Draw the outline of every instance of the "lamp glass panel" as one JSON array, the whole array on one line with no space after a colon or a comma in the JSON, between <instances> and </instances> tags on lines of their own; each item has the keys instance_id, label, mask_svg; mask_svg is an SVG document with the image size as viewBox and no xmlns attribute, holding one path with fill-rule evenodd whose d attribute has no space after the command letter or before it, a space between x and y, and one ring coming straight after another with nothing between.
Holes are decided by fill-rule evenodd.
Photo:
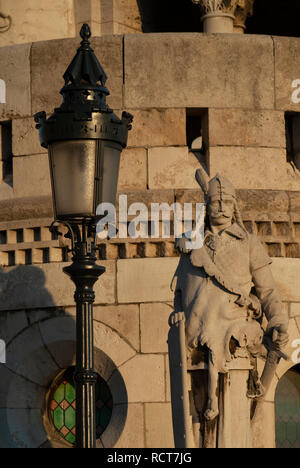
<instances>
[{"instance_id":1,"label":"lamp glass panel","mask_svg":"<svg viewBox=\"0 0 300 468\"><path fill-rule=\"evenodd\" d=\"M49 150L51 174L55 207L57 216L93 215L94 205L95 160L96 158L96 140L76 140L72 141L65 141L52 143Z\"/></svg>"},{"instance_id":2,"label":"lamp glass panel","mask_svg":"<svg viewBox=\"0 0 300 468\"><path fill-rule=\"evenodd\" d=\"M118 145L111 142L103 142L102 151L103 151L102 158L102 178L101 197L100 202L110 203L115 204L116 198L119 172L120 158L122 147Z\"/></svg>"}]
</instances>

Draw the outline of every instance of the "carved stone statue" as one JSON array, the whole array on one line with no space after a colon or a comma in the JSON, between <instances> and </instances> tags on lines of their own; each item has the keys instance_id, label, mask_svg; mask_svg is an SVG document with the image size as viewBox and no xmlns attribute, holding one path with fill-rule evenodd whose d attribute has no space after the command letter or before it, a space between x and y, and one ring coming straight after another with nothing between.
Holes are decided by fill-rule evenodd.
<instances>
[{"instance_id":1,"label":"carved stone statue","mask_svg":"<svg viewBox=\"0 0 300 468\"><path fill-rule=\"evenodd\" d=\"M176 282L174 312L171 318L171 325L185 324L185 343L181 343L181 349L185 348L188 369L191 375L192 396L194 411L199 414L203 412L204 420L213 422L219 413L219 374L227 375L235 362L241 358L250 362L247 394L245 398L260 398L266 391L275 373L276 367L281 357L285 357L281 350L288 343L288 317L283 307L271 273L270 265L271 261L259 239L254 234L249 234L243 224L238 207L235 190L231 182L219 175L208 181L199 169L196 177L205 193L207 208L205 226L204 243L202 247L191 251L187 249L187 239L183 237L177 241L176 246L182 254L175 276ZM207 395L206 406L199 402L199 392L204 393L192 370L208 368ZM255 365L256 357L264 355L266 359L266 365L261 380L258 376ZM262 324L263 315L267 320L267 328L263 331ZM181 366L186 366L184 361Z\"/></svg>"}]
</instances>

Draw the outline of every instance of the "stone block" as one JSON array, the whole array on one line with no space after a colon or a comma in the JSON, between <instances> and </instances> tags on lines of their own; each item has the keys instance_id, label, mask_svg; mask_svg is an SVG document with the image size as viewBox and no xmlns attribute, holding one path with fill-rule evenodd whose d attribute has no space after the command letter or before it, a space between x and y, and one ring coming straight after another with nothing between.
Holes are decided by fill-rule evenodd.
<instances>
[{"instance_id":1,"label":"stone block","mask_svg":"<svg viewBox=\"0 0 300 468\"><path fill-rule=\"evenodd\" d=\"M300 317L300 303L291 303L290 306L290 318Z\"/></svg>"},{"instance_id":2,"label":"stone block","mask_svg":"<svg viewBox=\"0 0 300 468\"><path fill-rule=\"evenodd\" d=\"M28 118L18 119L14 119L12 122L13 146L12 151L14 156L21 156L37 154L48 153L47 149L43 148L40 143L39 134L38 130L35 127L36 123L34 121L33 116Z\"/></svg>"},{"instance_id":3,"label":"stone block","mask_svg":"<svg viewBox=\"0 0 300 468\"><path fill-rule=\"evenodd\" d=\"M97 36L101 35L101 1L99 6L99 0L86 0L83 2L80 0L74 0L74 7L76 30L76 35L78 38L82 24L87 23L89 24L92 32L92 36Z\"/></svg>"},{"instance_id":4,"label":"stone block","mask_svg":"<svg viewBox=\"0 0 300 468\"><path fill-rule=\"evenodd\" d=\"M180 33L167 34L147 34L140 36L129 35L125 37L125 108L148 108L152 107L165 108L179 107L218 108L237 108L274 109L274 64L273 43L270 37L247 35L216 34ZM165 71L162 76L162 63ZM139 63L139 74L136 67Z\"/></svg>"},{"instance_id":5,"label":"stone block","mask_svg":"<svg viewBox=\"0 0 300 468\"><path fill-rule=\"evenodd\" d=\"M39 267L27 265L7 268L4 273L0 276L0 287L3 292L1 299L0 310L16 310L66 306L74 304L74 295L75 287L71 281L62 270L68 263L41 264ZM106 266L106 273L100 277L99 281L95 284L96 304L110 304L115 303L115 261L101 261L101 265Z\"/></svg>"},{"instance_id":6,"label":"stone block","mask_svg":"<svg viewBox=\"0 0 300 468\"><path fill-rule=\"evenodd\" d=\"M14 193L16 198L28 197L49 196L51 195L51 187L49 166L48 157L46 154L35 155L22 157L21 156L13 159L14 189Z\"/></svg>"},{"instance_id":7,"label":"stone block","mask_svg":"<svg viewBox=\"0 0 300 468\"><path fill-rule=\"evenodd\" d=\"M126 259L117 261L117 287L118 303L159 302L172 301L173 297L173 293L170 288L171 281L178 264L178 258L149 258L145 259Z\"/></svg>"},{"instance_id":8,"label":"stone block","mask_svg":"<svg viewBox=\"0 0 300 468\"><path fill-rule=\"evenodd\" d=\"M300 192L298 191L296 192L287 192L289 200L289 210L290 212L291 220L295 222L300 222Z\"/></svg>"},{"instance_id":9,"label":"stone block","mask_svg":"<svg viewBox=\"0 0 300 468\"><path fill-rule=\"evenodd\" d=\"M10 29L2 35L1 44L12 44L39 41L67 37L73 37L75 33L73 11L73 2L69 0L52 0L51 3L45 3L38 0L32 0L24 2L6 0L2 0L1 6L1 10L12 17L13 21Z\"/></svg>"},{"instance_id":10,"label":"stone block","mask_svg":"<svg viewBox=\"0 0 300 468\"><path fill-rule=\"evenodd\" d=\"M44 345L37 325L34 325L27 329L17 336L7 347L7 367L11 370L35 383L44 386L48 385L57 372L58 368L53 359Z\"/></svg>"},{"instance_id":11,"label":"stone block","mask_svg":"<svg viewBox=\"0 0 300 468\"><path fill-rule=\"evenodd\" d=\"M286 140L285 117L283 112L273 111L265 111L242 109L209 109L209 140L210 146L234 146L257 147L286 148Z\"/></svg>"},{"instance_id":12,"label":"stone block","mask_svg":"<svg viewBox=\"0 0 300 468\"><path fill-rule=\"evenodd\" d=\"M128 111L134 115L133 125L128 137L128 147L151 147L174 146L186 146L186 109L173 109L135 109Z\"/></svg>"},{"instance_id":13,"label":"stone block","mask_svg":"<svg viewBox=\"0 0 300 468\"><path fill-rule=\"evenodd\" d=\"M16 312L2 312L0 315L0 339L4 340L7 344L17 335L23 330L28 327L28 322L27 317L25 311L20 310Z\"/></svg>"},{"instance_id":14,"label":"stone block","mask_svg":"<svg viewBox=\"0 0 300 468\"><path fill-rule=\"evenodd\" d=\"M141 32L141 28L142 28L138 3L136 0L101 0L101 34L115 34L134 33Z\"/></svg>"},{"instance_id":15,"label":"stone block","mask_svg":"<svg viewBox=\"0 0 300 468\"><path fill-rule=\"evenodd\" d=\"M121 157L119 175L118 187L118 191L121 192L129 190L147 190L147 163L146 150L143 148L131 148L123 150Z\"/></svg>"},{"instance_id":16,"label":"stone block","mask_svg":"<svg viewBox=\"0 0 300 468\"><path fill-rule=\"evenodd\" d=\"M57 364L62 368L66 368L75 364L76 348L76 323L74 317L58 317L52 319L43 321L38 324L43 341Z\"/></svg>"},{"instance_id":17,"label":"stone block","mask_svg":"<svg viewBox=\"0 0 300 468\"><path fill-rule=\"evenodd\" d=\"M113 448L119 449L138 448L144 448L144 435L145 431L144 412L144 405L140 404L130 404L126 405L117 405L122 407L123 411L127 413L126 416L126 422L123 430ZM110 424L112 427L113 425L117 433L119 426L119 418L115 418L114 415L115 414L114 407L112 417ZM101 438L103 442L105 447L111 448L112 446L110 443L111 437L107 438L107 431L105 431Z\"/></svg>"},{"instance_id":18,"label":"stone block","mask_svg":"<svg viewBox=\"0 0 300 468\"><path fill-rule=\"evenodd\" d=\"M140 308L141 332L141 353L167 353L168 351L167 341L169 329L168 320L172 310L170 306L160 303L153 303L149 304L141 304Z\"/></svg>"},{"instance_id":19,"label":"stone block","mask_svg":"<svg viewBox=\"0 0 300 468\"><path fill-rule=\"evenodd\" d=\"M171 403L145 403L145 416L146 438L146 444L147 448L174 448L174 442L172 426L172 418Z\"/></svg>"},{"instance_id":20,"label":"stone block","mask_svg":"<svg viewBox=\"0 0 300 468\"><path fill-rule=\"evenodd\" d=\"M111 359L116 367L118 367L127 361L131 359L137 352L123 339L119 336L117 332L99 322L94 322L94 341L95 347L102 351Z\"/></svg>"},{"instance_id":21,"label":"stone block","mask_svg":"<svg viewBox=\"0 0 300 468\"><path fill-rule=\"evenodd\" d=\"M195 172L199 167L199 163L193 153L189 152L188 147L162 147L158 148L152 148L148 150L149 189L169 189L173 188L180 189L195 189L199 187L195 179Z\"/></svg>"},{"instance_id":22,"label":"stone block","mask_svg":"<svg viewBox=\"0 0 300 468\"><path fill-rule=\"evenodd\" d=\"M43 399L44 393L44 389L37 385L12 372L5 366L1 365L0 370L0 408L18 408L22 409L27 408L42 408L44 403Z\"/></svg>"},{"instance_id":23,"label":"stone block","mask_svg":"<svg viewBox=\"0 0 300 468\"><path fill-rule=\"evenodd\" d=\"M273 262L271 267L273 274L281 295L282 300L288 302L300 302L300 291L298 278L300 269L300 259L288 258L272 258Z\"/></svg>"},{"instance_id":24,"label":"stone block","mask_svg":"<svg viewBox=\"0 0 300 468\"><path fill-rule=\"evenodd\" d=\"M166 203L170 205L175 202L174 191L172 190L145 190L141 191L127 191L123 194L127 195L127 207L134 203L144 203L150 211L152 203ZM119 207L119 198L117 195L117 204L116 202L117 210Z\"/></svg>"},{"instance_id":25,"label":"stone block","mask_svg":"<svg viewBox=\"0 0 300 468\"><path fill-rule=\"evenodd\" d=\"M254 190L242 189L237 191L237 197L239 206L243 219L247 220L264 221L289 221L290 217L289 210L289 196L285 191L279 190Z\"/></svg>"},{"instance_id":26,"label":"stone block","mask_svg":"<svg viewBox=\"0 0 300 468\"><path fill-rule=\"evenodd\" d=\"M237 189L249 189L282 190L287 189L286 153L284 149L269 148L233 147L210 147L209 165L210 175L215 176L218 172L229 179Z\"/></svg>"},{"instance_id":27,"label":"stone block","mask_svg":"<svg viewBox=\"0 0 300 468\"><path fill-rule=\"evenodd\" d=\"M26 44L20 45L0 48L0 64L1 74L0 78L5 82L6 88L6 103L0 103L0 120L8 120L15 117L22 117L31 115L31 93L30 70L30 56L31 44Z\"/></svg>"},{"instance_id":28,"label":"stone block","mask_svg":"<svg viewBox=\"0 0 300 468\"><path fill-rule=\"evenodd\" d=\"M27 311L27 316L29 321L31 325L37 322L44 321L44 320L53 318L57 315L55 314L60 314L64 315L64 311L53 311L53 309L44 309L39 310L33 310Z\"/></svg>"},{"instance_id":29,"label":"stone block","mask_svg":"<svg viewBox=\"0 0 300 468\"><path fill-rule=\"evenodd\" d=\"M278 37L274 37L275 61L275 87L276 109L279 109L287 111L299 111L300 103L294 103L292 99L293 93L299 89L300 85L299 83L295 89L292 85L294 81L300 79L300 66L298 58L300 51L300 42L299 38ZM299 91L297 95L299 99Z\"/></svg>"},{"instance_id":30,"label":"stone block","mask_svg":"<svg viewBox=\"0 0 300 468\"><path fill-rule=\"evenodd\" d=\"M56 40L34 43L32 47L31 58L32 94L32 114L44 110L52 113L55 107L61 106L62 98L59 92L64 83L62 77L74 56L79 45L79 38L73 39ZM94 37L91 42L93 49L105 71L108 77L107 86L111 94L107 101L112 108L122 109L123 105L122 100L123 78L122 51L122 36L104 36L102 37ZM49 63L56 65L49 68Z\"/></svg>"},{"instance_id":31,"label":"stone block","mask_svg":"<svg viewBox=\"0 0 300 468\"><path fill-rule=\"evenodd\" d=\"M94 320L101 322L118 332L122 338L129 341L132 346L139 352L140 346L140 336L139 313L139 309L138 305L131 304L131 305L104 306L102 307L97 305L94 309Z\"/></svg>"},{"instance_id":32,"label":"stone block","mask_svg":"<svg viewBox=\"0 0 300 468\"><path fill-rule=\"evenodd\" d=\"M155 402L165 402L165 380L164 359L164 355L146 354L144 355L138 355L126 362L118 369L125 383L127 391L127 397L128 403ZM114 398L114 404L126 403L124 394L120 392L120 394L115 393ZM119 379L118 375L114 374L110 380L112 385L115 379Z\"/></svg>"},{"instance_id":33,"label":"stone block","mask_svg":"<svg viewBox=\"0 0 300 468\"><path fill-rule=\"evenodd\" d=\"M192 189L184 190L176 190L175 193L175 198L176 202L183 204L186 203L193 203L191 204L200 203L204 203L205 200L203 191L199 190L199 186L198 189L196 189L190 190Z\"/></svg>"},{"instance_id":34,"label":"stone block","mask_svg":"<svg viewBox=\"0 0 300 468\"><path fill-rule=\"evenodd\" d=\"M22 223L26 224L25 223L29 220L50 217L53 219L52 196L48 195L48 196L39 197L13 198L7 199L0 198L0 221L4 224L18 220L19 223L22 219ZM12 194L13 196L13 191L11 188ZM0 194L1 196L1 189Z\"/></svg>"},{"instance_id":35,"label":"stone block","mask_svg":"<svg viewBox=\"0 0 300 468\"><path fill-rule=\"evenodd\" d=\"M44 428L40 409L6 409L7 419L7 423L9 430L9 436L13 441L16 448L39 448L42 444L46 442L48 438Z\"/></svg>"}]
</instances>

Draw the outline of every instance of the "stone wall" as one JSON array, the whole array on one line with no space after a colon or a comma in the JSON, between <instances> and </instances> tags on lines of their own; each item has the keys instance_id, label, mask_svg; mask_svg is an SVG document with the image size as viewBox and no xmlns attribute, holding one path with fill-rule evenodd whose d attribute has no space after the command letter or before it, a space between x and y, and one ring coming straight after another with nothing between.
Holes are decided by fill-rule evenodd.
<instances>
[{"instance_id":1,"label":"stone wall","mask_svg":"<svg viewBox=\"0 0 300 468\"><path fill-rule=\"evenodd\" d=\"M202 163L212 177L220 171L236 185L243 219L248 230L260 236L273 260L273 273L290 316L291 340L299 337L300 296L298 282L299 272L300 214L299 175L286 160L285 112L298 111L299 106L291 102L292 82L300 76L299 61L294 60L300 46L299 39L253 36L185 34L151 34L95 37L91 43L108 76L109 104L120 113L124 108L135 115L134 126L121 162L119 193L128 194L128 202L187 202L204 201L194 178L195 169ZM48 443L43 420L46 391L58 369L73 363L74 339L72 331L74 324L73 286L61 270L68 260L66 240L50 235L47 228L52 219L49 171L46 153L40 146L32 115L41 110L51 111L60 104L59 90L63 84L62 76L78 45L78 39L66 39L0 48L0 77L7 83L7 104L0 104L0 122L12 121L13 185L0 182L0 287L1 291L0 338L7 340L9 360L6 367L1 366L1 382L11 378L17 392L9 401L8 386L1 383L0 402L3 420L1 442L5 446L43 446ZM167 349L168 317L172 309L172 292L169 287L178 261L172 238L100 242L99 260L107 269L97 284L95 319L96 347L106 355L97 361L100 371L109 359L115 364L114 372L105 374L113 392L116 412L106 439L101 440L104 446L133 447L172 447L172 439ZM201 155L190 150L187 139L190 112L203 116L202 136L207 150ZM257 445L274 446L274 432L255 429ZM48 370L41 378L39 367L28 385L28 379L34 356L41 356ZM38 386L34 394L41 399L28 402L20 397L26 385ZM25 430L33 421L40 427L37 438ZM268 420L272 420L274 395L267 402ZM122 420L123 434L113 432ZM286 369L283 363L273 385ZM70 342L66 361L61 360L66 352L66 342ZM117 393L124 383L127 394ZM27 350L22 358L20 349ZM29 343L35 340L36 349ZM86 2L92 9L94 2Z\"/></svg>"},{"instance_id":2,"label":"stone wall","mask_svg":"<svg viewBox=\"0 0 300 468\"><path fill-rule=\"evenodd\" d=\"M96 286L96 302L94 320L96 355L96 368L106 379L113 395L115 410L109 431L104 433L101 444L106 447L173 447L167 350L168 318L172 310L172 293L169 287L178 259L125 260L101 262L108 270ZM45 412L47 390L58 371L74 364L75 342L73 287L62 271L63 263L54 265L5 269L0 275L0 287L7 292L2 295L0 320L1 338L7 342L7 366L0 366L0 411L2 415L0 429L0 447L18 447L59 446L58 442L48 435L42 422ZM290 341L287 349L292 350L292 342L300 335L300 297L297 279L299 268L297 259L274 259L273 268L274 275L290 317ZM272 418L276 386L279 379L294 363L281 362L264 406L265 418ZM270 426L265 430L266 426L256 421L254 432L257 447L275 447L274 434ZM115 366L113 370L105 365L105 359L111 360ZM30 426L34 419L36 424L34 432ZM98 349L105 357L98 357ZM126 417L121 414L126 410Z\"/></svg>"},{"instance_id":3,"label":"stone wall","mask_svg":"<svg viewBox=\"0 0 300 468\"><path fill-rule=\"evenodd\" d=\"M141 31L141 24L140 13L137 0L50 0L28 0L24 1L16 0L1 0L0 13L11 16L11 25L9 29L0 31L0 47L17 44L23 44L29 42L67 38L78 36L82 23L88 23L94 35L137 33ZM0 26L9 25L8 20L0 19Z\"/></svg>"}]
</instances>

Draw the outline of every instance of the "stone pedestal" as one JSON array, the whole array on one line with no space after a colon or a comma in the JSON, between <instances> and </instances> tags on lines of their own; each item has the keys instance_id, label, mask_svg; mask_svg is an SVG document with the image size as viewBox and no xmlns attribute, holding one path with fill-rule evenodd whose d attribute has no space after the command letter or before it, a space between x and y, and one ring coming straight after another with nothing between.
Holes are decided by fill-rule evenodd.
<instances>
[{"instance_id":1,"label":"stone pedestal","mask_svg":"<svg viewBox=\"0 0 300 468\"><path fill-rule=\"evenodd\" d=\"M194 447L199 448L252 448L251 411L252 400L247 397L249 372L252 368L248 357L243 358L239 357L232 360L228 374L220 374L219 379L219 416L212 421L205 421L204 414L207 405L208 365L203 362L192 366L188 364L190 397L190 409L189 413L192 418Z\"/></svg>"},{"instance_id":2,"label":"stone pedestal","mask_svg":"<svg viewBox=\"0 0 300 468\"><path fill-rule=\"evenodd\" d=\"M236 358L232 363L231 368L229 373L220 377L220 395L219 399L220 411L217 435L217 448L252 448L252 440L250 418L251 400L247 397L247 393L249 374L251 367L250 362L248 358Z\"/></svg>"}]
</instances>

